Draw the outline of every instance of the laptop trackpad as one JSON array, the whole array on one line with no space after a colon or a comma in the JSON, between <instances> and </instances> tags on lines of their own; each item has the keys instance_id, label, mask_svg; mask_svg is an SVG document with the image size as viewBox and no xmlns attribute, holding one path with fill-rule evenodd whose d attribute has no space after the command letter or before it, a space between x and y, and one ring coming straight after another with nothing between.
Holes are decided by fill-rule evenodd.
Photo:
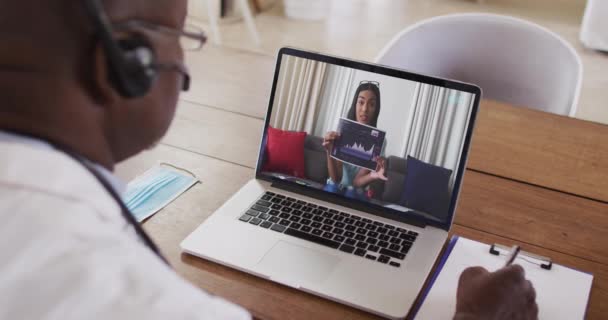
<instances>
[{"instance_id":1,"label":"laptop trackpad","mask_svg":"<svg viewBox=\"0 0 608 320\"><path fill-rule=\"evenodd\" d=\"M274 280L294 287L298 287L303 284L321 282L330 274L336 265L340 262L340 258L335 256L296 245L284 241L280 241L271 249L270 249L258 264L259 270L263 273L270 276Z\"/></svg>"}]
</instances>

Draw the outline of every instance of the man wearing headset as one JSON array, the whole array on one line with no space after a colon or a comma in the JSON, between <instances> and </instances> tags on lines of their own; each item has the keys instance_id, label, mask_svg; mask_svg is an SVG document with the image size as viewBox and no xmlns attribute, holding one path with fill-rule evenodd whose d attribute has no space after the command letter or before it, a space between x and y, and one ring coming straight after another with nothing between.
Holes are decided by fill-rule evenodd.
<instances>
[{"instance_id":1,"label":"man wearing headset","mask_svg":"<svg viewBox=\"0 0 608 320\"><path fill-rule=\"evenodd\" d=\"M173 272L158 250L130 215L118 196L125 187L111 172L115 164L157 143L167 130L173 117L180 89L187 89L189 77L183 63L183 54L179 39L185 37L202 44L205 35L183 31L187 2L183 0L56 0L50 1L21 0L0 2L0 176L0 319L245 319L250 317L245 310L193 287ZM455 319L535 319L537 314L534 291L517 265L492 273L478 267L467 270L461 277Z\"/></svg>"}]
</instances>

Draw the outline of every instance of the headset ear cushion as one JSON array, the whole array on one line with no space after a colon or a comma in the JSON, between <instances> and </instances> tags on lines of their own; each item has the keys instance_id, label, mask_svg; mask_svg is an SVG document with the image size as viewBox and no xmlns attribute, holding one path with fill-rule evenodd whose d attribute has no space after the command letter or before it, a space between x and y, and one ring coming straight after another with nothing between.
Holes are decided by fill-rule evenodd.
<instances>
[{"instance_id":1,"label":"headset ear cushion","mask_svg":"<svg viewBox=\"0 0 608 320\"><path fill-rule=\"evenodd\" d=\"M137 97L145 95L149 90L153 84L156 78L156 72L153 66L156 61L156 56L154 51L146 39L140 36L132 36L128 38L118 40L117 42L122 52L124 59L124 74L127 78L127 82L129 86L130 96Z\"/></svg>"}]
</instances>

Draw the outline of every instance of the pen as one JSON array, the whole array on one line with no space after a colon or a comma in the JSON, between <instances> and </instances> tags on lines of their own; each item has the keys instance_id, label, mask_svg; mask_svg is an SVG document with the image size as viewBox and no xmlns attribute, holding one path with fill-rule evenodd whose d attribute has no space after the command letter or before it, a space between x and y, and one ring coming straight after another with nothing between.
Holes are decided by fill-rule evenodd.
<instances>
[{"instance_id":1,"label":"pen","mask_svg":"<svg viewBox=\"0 0 608 320\"><path fill-rule=\"evenodd\" d=\"M516 245L514 245L511 250L508 256L504 267L511 265L516 258L520 251L520 246Z\"/></svg>"}]
</instances>

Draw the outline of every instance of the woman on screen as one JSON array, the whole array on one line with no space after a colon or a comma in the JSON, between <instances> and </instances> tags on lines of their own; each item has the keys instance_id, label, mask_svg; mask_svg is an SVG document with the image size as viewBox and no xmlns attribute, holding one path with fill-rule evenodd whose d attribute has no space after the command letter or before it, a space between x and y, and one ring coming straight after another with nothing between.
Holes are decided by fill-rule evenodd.
<instances>
[{"instance_id":1,"label":"woman on screen","mask_svg":"<svg viewBox=\"0 0 608 320\"><path fill-rule=\"evenodd\" d=\"M334 143L335 139L339 137L339 133L331 131L324 136L323 145L327 152L328 179L324 190L332 192L338 192L343 193L348 197L366 200L369 198L366 188L373 182L379 180L388 180L385 176L385 159L382 157L376 157L377 166L375 171L368 170L348 163L344 163L330 156ZM380 92L378 82L362 81L359 85L355 93L352 104L347 115L348 119L370 126L376 127L380 111Z\"/></svg>"}]
</instances>

